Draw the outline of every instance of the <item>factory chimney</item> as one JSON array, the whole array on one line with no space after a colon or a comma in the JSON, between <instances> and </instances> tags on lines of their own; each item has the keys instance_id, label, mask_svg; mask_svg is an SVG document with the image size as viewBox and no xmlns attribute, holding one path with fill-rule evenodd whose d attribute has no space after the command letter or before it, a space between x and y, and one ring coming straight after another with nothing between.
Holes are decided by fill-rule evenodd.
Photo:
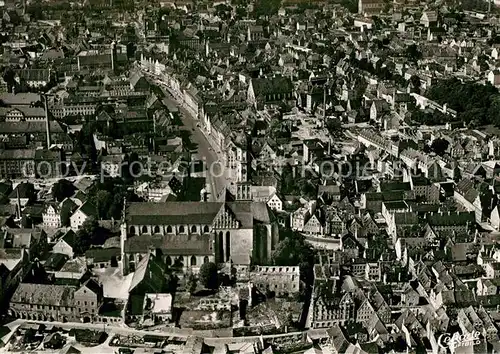
<instances>
[{"instance_id":1,"label":"factory chimney","mask_svg":"<svg viewBox=\"0 0 500 354\"><path fill-rule=\"evenodd\" d=\"M44 95L43 96L45 111L45 115L46 131L46 135L47 149L50 149L51 144L50 137L50 125L48 107L47 101L47 97L48 96Z\"/></svg>"},{"instance_id":2,"label":"factory chimney","mask_svg":"<svg viewBox=\"0 0 500 354\"><path fill-rule=\"evenodd\" d=\"M114 40L111 44L111 54L110 52L111 58L111 68L114 72L115 68L115 59L116 43Z\"/></svg>"}]
</instances>

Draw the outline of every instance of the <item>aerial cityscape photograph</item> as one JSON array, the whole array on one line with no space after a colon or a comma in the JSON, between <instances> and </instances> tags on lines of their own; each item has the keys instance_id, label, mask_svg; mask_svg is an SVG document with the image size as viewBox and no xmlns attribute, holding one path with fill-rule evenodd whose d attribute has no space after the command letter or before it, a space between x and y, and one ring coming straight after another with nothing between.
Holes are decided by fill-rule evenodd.
<instances>
[{"instance_id":1,"label":"aerial cityscape photograph","mask_svg":"<svg viewBox=\"0 0 500 354\"><path fill-rule=\"evenodd\" d=\"M0 354L345 354L500 354L500 0L0 0L0 331Z\"/></svg>"}]
</instances>

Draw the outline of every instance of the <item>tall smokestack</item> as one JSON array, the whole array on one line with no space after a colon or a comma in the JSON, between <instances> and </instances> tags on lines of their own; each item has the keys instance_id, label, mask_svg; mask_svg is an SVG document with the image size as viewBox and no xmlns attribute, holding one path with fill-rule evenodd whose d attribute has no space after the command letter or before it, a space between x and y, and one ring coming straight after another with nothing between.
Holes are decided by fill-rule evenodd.
<instances>
[{"instance_id":1,"label":"tall smokestack","mask_svg":"<svg viewBox=\"0 0 500 354\"><path fill-rule=\"evenodd\" d=\"M111 68L114 72L115 68L115 61L114 57L115 53L115 46L116 44L114 40L111 44Z\"/></svg>"},{"instance_id":2,"label":"tall smokestack","mask_svg":"<svg viewBox=\"0 0 500 354\"><path fill-rule=\"evenodd\" d=\"M51 144L50 137L50 126L48 110L47 97L46 95L43 95L45 110L45 115L46 131L46 135L47 149L50 149Z\"/></svg>"}]
</instances>

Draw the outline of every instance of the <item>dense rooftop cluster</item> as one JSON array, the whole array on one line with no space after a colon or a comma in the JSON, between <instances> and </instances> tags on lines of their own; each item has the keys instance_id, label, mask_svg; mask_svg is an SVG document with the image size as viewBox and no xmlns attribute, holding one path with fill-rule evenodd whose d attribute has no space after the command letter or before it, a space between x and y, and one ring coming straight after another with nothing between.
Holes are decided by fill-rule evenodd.
<instances>
[{"instance_id":1,"label":"dense rooftop cluster","mask_svg":"<svg viewBox=\"0 0 500 354\"><path fill-rule=\"evenodd\" d=\"M59 349L64 353L85 352L92 343L105 353L153 346L158 353L324 353L495 352L499 350L500 222L500 36L496 4L478 1L432 2L367 0L351 1L162 1L8 2L3 5L0 100L0 300L5 322L15 321L2 339L7 351ZM52 331L38 325L49 322L57 326Z\"/></svg>"}]
</instances>

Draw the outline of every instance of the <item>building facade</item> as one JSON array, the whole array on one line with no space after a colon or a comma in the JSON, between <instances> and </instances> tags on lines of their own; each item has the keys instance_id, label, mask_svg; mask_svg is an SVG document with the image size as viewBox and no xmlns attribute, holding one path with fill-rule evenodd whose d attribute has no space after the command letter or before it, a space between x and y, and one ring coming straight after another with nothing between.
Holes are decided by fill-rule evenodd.
<instances>
[{"instance_id":1,"label":"building facade","mask_svg":"<svg viewBox=\"0 0 500 354\"><path fill-rule=\"evenodd\" d=\"M163 204L147 203L128 203L125 213L125 221L122 225L121 236L123 274L131 273L140 261L152 250L161 255L166 264L179 267L186 271L197 272L202 264L208 262L215 262L219 263L231 261L236 264L248 265L252 262L264 261L270 257L272 250L277 243L277 227L265 203L240 202L226 203L204 202L168 202Z\"/></svg>"}]
</instances>

